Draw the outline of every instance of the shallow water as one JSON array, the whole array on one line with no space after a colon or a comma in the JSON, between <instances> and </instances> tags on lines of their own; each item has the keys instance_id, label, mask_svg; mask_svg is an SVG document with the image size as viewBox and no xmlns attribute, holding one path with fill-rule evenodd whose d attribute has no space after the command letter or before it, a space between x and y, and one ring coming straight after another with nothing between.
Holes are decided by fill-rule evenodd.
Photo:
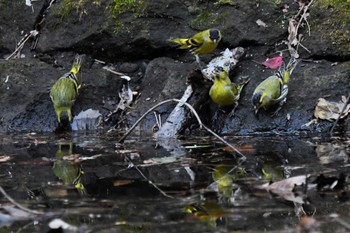
<instances>
[{"instance_id":1,"label":"shallow water","mask_svg":"<svg viewBox=\"0 0 350 233\"><path fill-rule=\"evenodd\" d=\"M327 178L337 178L342 174L349 175L349 142L345 140L289 137L226 137L227 141L236 147L248 158L244 161L221 142L209 137L156 141L151 136L139 135L130 137L122 144L117 143L120 136L114 133L96 132L92 133L40 134L11 134L1 135L0 146L0 185L15 201L32 210L44 212L41 214L26 213L22 218L13 215L21 212L17 206L13 214L8 208L9 200L3 196L0 200L0 232L67 232L50 230L49 223L54 219L62 219L78 232L253 232L295 232L299 223L299 218L305 214L314 217L319 224L321 232L346 232L346 226L341 221L349 222L350 216L349 185L347 181L338 187L304 190L301 195L291 201L285 196L276 195L255 187L259 185L301 175L311 174L311 181L323 174Z\"/></svg>"}]
</instances>

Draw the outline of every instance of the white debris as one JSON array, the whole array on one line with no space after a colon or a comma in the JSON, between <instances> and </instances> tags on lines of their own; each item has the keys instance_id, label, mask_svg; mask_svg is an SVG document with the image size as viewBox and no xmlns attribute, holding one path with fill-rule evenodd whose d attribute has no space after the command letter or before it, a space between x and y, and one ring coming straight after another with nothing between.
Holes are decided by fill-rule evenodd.
<instances>
[{"instance_id":1,"label":"white debris","mask_svg":"<svg viewBox=\"0 0 350 233\"><path fill-rule=\"evenodd\" d=\"M88 110L80 112L76 117L75 116L73 122L71 125L72 130L76 131L79 130L90 130L97 129L99 125L100 121L100 117L103 115L97 110L89 109Z\"/></svg>"},{"instance_id":2,"label":"white debris","mask_svg":"<svg viewBox=\"0 0 350 233\"><path fill-rule=\"evenodd\" d=\"M231 50L227 48L226 49L226 50L221 53L222 55L217 57L210 61L206 68L202 70L202 74L207 78L211 80L213 80L213 72L219 67L226 71L227 73L236 65L238 61L236 58L237 56L240 57L239 54L242 54L244 51L244 49L240 47Z\"/></svg>"}]
</instances>

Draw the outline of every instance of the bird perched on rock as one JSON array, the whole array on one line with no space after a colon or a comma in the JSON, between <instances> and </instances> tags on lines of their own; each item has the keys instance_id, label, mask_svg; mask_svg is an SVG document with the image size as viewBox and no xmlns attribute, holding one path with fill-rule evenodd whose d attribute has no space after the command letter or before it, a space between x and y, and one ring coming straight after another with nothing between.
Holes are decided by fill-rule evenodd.
<instances>
[{"instance_id":1,"label":"bird perched on rock","mask_svg":"<svg viewBox=\"0 0 350 233\"><path fill-rule=\"evenodd\" d=\"M171 40L172 42L177 43L181 45L180 49L191 49L192 53L196 55L205 54L212 52L217 46L219 43L221 39L221 32L217 29L207 29L207 30L200 32L189 38L179 38Z\"/></svg>"},{"instance_id":2,"label":"bird perched on rock","mask_svg":"<svg viewBox=\"0 0 350 233\"><path fill-rule=\"evenodd\" d=\"M243 88L249 81L250 80L246 80L245 82L238 84L231 82L227 72L223 70L219 71L215 71L214 76L214 83L210 89L209 94L211 98L214 102L220 106L227 106L234 105L235 108L238 104L238 101L240 97L241 92Z\"/></svg>"},{"instance_id":3,"label":"bird perched on rock","mask_svg":"<svg viewBox=\"0 0 350 233\"><path fill-rule=\"evenodd\" d=\"M61 112L67 112L68 118L70 123L72 120L72 116L71 109L78 94L78 90L80 89L81 85L81 81L78 80L77 76L76 76L80 69L85 56L86 55L78 55L78 53L75 57L74 62L70 71L59 78L56 82L52 87L50 91L50 96L54 106L55 111L57 115L58 122L61 123Z\"/></svg>"},{"instance_id":4,"label":"bird perched on rock","mask_svg":"<svg viewBox=\"0 0 350 233\"><path fill-rule=\"evenodd\" d=\"M293 56L287 66L283 64L275 75L269 77L263 81L258 85L254 91L252 98L252 104L254 105L255 113L256 115L262 106L265 110L269 107L278 103L280 104L279 108L275 111L274 115L276 115L284 103L285 103L288 92L288 84L290 76L295 68L298 62Z\"/></svg>"},{"instance_id":5,"label":"bird perched on rock","mask_svg":"<svg viewBox=\"0 0 350 233\"><path fill-rule=\"evenodd\" d=\"M217 29L208 29L201 32L200 32L189 38L177 38L170 41L181 45L180 49L190 49L193 54L195 55L196 59L196 60L200 65L200 60L198 55L205 54L212 52L218 45L222 37L221 36L221 32Z\"/></svg>"}]
</instances>

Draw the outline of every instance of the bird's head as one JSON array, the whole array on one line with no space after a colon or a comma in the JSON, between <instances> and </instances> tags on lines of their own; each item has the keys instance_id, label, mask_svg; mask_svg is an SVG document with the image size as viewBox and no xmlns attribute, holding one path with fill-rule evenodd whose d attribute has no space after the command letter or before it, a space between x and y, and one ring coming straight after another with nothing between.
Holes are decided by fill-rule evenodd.
<instances>
[{"instance_id":1,"label":"bird's head","mask_svg":"<svg viewBox=\"0 0 350 233\"><path fill-rule=\"evenodd\" d=\"M255 93L252 98L252 104L254 105L254 109L256 115L257 114L259 110L262 106L263 97L262 93Z\"/></svg>"},{"instance_id":2,"label":"bird's head","mask_svg":"<svg viewBox=\"0 0 350 233\"><path fill-rule=\"evenodd\" d=\"M221 39L221 34L219 30L217 29L211 29L209 32L209 37L214 43L214 44L218 43Z\"/></svg>"},{"instance_id":3,"label":"bird's head","mask_svg":"<svg viewBox=\"0 0 350 233\"><path fill-rule=\"evenodd\" d=\"M220 81L223 81L227 80L228 76L228 73L221 67L216 67L213 72L214 76L214 79L216 79Z\"/></svg>"}]
</instances>

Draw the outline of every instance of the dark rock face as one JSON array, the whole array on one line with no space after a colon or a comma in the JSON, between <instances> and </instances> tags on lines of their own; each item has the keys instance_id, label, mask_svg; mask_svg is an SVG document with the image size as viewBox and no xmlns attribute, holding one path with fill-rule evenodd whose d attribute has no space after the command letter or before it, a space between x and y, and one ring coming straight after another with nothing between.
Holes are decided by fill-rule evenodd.
<instances>
[{"instance_id":1,"label":"dark rock face","mask_svg":"<svg viewBox=\"0 0 350 233\"><path fill-rule=\"evenodd\" d=\"M239 105L233 117L221 113L219 121L212 118L218 108L205 94L200 102L190 101L210 126L220 132L231 134L243 134L274 131L292 133L304 131L311 132L323 132L329 129L330 123L326 122L305 126L313 117L314 108L318 98L323 97L336 101L349 93L350 81L349 13L339 5L329 6L320 1L311 6L309 19L310 35L306 24L299 28L304 37L298 52L302 60L294 71L289 84L288 99L278 116L271 118L272 111L261 111L258 116L254 115L250 97L258 83L275 72L261 66L253 61L261 62L288 48L283 42L288 38L288 17L297 13L298 5L293 1L286 1L289 6L288 12L283 12L284 5L265 1L256 2L238 1L223 3L219 1L140 1L132 5L124 5L118 8L117 1L108 0L92 1L57 1L47 8L47 0L33 2L33 10L22 1L0 1L0 34L0 54L4 59L15 50L16 45L24 35L35 28L41 30L36 49L30 52L31 38L24 46L21 59L0 60L0 131L54 131L57 126L56 116L49 96L49 89L60 76L69 70L75 53L86 53L88 58L81 72L85 83L73 107L73 114L77 115L80 111L92 108L100 111L107 120L105 127L117 125L121 120L129 126L152 106L163 100L171 98L180 98L186 87L186 79L197 67L193 56L170 43L169 38L190 36L199 31L208 28L215 27L221 30L223 39L214 53L202 56L202 61L207 62L226 48L245 47L246 55L230 75L233 82L242 76L249 75L250 81L243 91ZM105 70L94 59L105 61L132 78L130 88L138 92L138 96L127 114L116 113L112 118L107 117L110 112L114 111L119 101L119 93L125 81ZM140 127L149 131L155 123L154 115L149 115ZM174 105L168 104L157 109L164 121ZM197 95L209 92L210 83L196 89ZM339 125L349 129L349 122L342 120ZM266 23L267 27L256 25L258 19ZM284 56L288 62L288 53L284 52Z\"/></svg>"}]
</instances>

